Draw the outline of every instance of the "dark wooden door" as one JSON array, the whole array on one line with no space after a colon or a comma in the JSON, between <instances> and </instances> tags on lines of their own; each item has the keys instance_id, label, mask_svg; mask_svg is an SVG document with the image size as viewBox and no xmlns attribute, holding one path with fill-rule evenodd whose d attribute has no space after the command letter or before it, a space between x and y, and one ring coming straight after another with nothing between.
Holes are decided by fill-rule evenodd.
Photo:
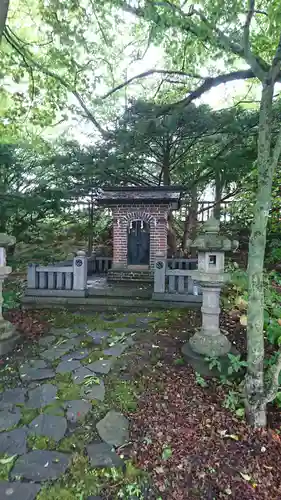
<instances>
[{"instance_id":1,"label":"dark wooden door","mask_svg":"<svg viewBox=\"0 0 281 500\"><path fill-rule=\"evenodd\" d=\"M128 261L128 265L149 265L150 247L150 235L149 224L146 222L137 220L131 223L128 229L128 246L127 251Z\"/></svg>"}]
</instances>

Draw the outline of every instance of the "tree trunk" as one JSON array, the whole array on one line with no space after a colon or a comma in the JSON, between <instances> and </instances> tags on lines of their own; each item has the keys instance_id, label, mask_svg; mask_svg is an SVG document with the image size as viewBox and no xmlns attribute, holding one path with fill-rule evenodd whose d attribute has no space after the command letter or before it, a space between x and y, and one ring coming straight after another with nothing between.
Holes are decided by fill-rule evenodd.
<instances>
[{"instance_id":1,"label":"tree trunk","mask_svg":"<svg viewBox=\"0 0 281 500\"><path fill-rule=\"evenodd\" d=\"M177 238L176 233L174 229L174 219L172 211L171 210L168 214L168 228L167 241L168 249L169 249L172 256L175 256L177 252Z\"/></svg>"},{"instance_id":2,"label":"tree trunk","mask_svg":"<svg viewBox=\"0 0 281 500\"><path fill-rule=\"evenodd\" d=\"M91 195L91 200L89 204L88 224L88 244L87 253L89 257L92 255L93 249L93 230L94 210L94 205L93 198Z\"/></svg>"},{"instance_id":3,"label":"tree trunk","mask_svg":"<svg viewBox=\"0 0 281 500\"><path fill-rule=\"evenodd\" d=\"M271 193L274 167L271 155L271 141L272 103L274 84L271 82L263 85L262 97L260 107L260 116L258 142L258 156L257 160L258 176L258 182L257 199L254 212L254 216L249 243L248 266L248 291L249 295L248 302L247 347L248 354L247 361L247 374L245 383L246 401L246 411L249 422L256 427L262 427L266 425L266 416L265 407L260 407L259 403L264 398L264 336L263 332L264 322L264 301L263 278L263 270L266 241L266 231L271 199Z\"/></svg>"},{"instance_id":4,"label":"tree trunk","mask_svg":"<svg viewBox=\"0 0 281 500\"><path fill-rule=\"evenodd\" d=\"M191 199L189 208L188 213L186 217L184 229L183 239L182 246L183 251L188 250L187 241L188 239L192 240L195 238L197 230L197 221L198 205L197 190L195 185L191 191L190 196L191 194ZM194 248L194 250L196 256L196 251Z\"/></svg>"},{"instance_id":5,"label":"tree trunk","mask_svg":"<svg viewBox=\"0 0 281 500\"><path fill-rule=\"evenodd\" d=\"M0 43L2 38L3 33L6 23L8 13L9 5L9 0L1 0L0 3Z\"/></svg>"},{"instance_id":6,"label":"tree trunk","mask_svg":"<svg viewBox=\"0 0 281 500\"><path fill-rule=\"evenodd\" d=\"M214 217L218 220L220 220L221 206L222 190L222 184L220 174L217 170L215 178L215 203L213 211L214 215Z\"/></svg>"}]
</instances>

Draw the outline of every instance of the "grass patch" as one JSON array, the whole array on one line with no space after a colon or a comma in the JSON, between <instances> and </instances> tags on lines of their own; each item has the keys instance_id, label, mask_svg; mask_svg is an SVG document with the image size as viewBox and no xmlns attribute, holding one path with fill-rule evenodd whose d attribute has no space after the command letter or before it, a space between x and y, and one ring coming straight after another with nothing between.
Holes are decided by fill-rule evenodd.
<instances>
[{"instance_id":1,"label":"grass patch","mask_svg":"<svg viewBox=\"0 0 281 500\"><path fill-rule=\"evenodd\" d=\"M87 440L87 434L80 431L76 431L78 432L75 432L71 435L62 439L59 444L57 449L61 452L67 452L67 453L75 451L78 452L83 452L84 448L88 441Z\"/></svg>"},{"instance_id":2,"label":"grass patch","mask_svg":"<svg viewBox=\"0 0 281 500\"><path fill-rule=\"evenodd\" d=\"M58 484L56 484L52 486L45 485L41 490L37 496L37 500L78 500L79 496L77 495L73 489L63 487Z\"/></svg>"},{"instance_id":3,"label":"grass patch","mask_svg":"<svg viewBox=\"0 0 281 500\"><path fill-rule=\"evenodd\" d=\"M57 384L58 390L57 396L60 401L75 400L80 399L80 387L78 384L61 382Z\"/></svg>"},{"instance_id":4,"label":"grass patch","mask_svg":"<svg viewBox=\"0 0 281 500\"><path fill-rule=\"evenodd\" d=\"M92 349L87 357L82 360L81 359L81 364L86 365L91 363L100 359L108 359L111 357L109 356L105 356L102 349L98 348L99 349Z\"/></svg>"},{"instance_id":5,"label":"grass patch","mask_svg":"<svg viewBox=\"0 0 281 500\"><path fill-rule=\"evenodd\" d=\"M79 325L91 328L98 326L103 323L100 318L98 314L89 315L85 315L81 316L80 314L70 314L69 310L64 309L58 310L53 313L50 320L54 328L71 328L75 331L81 331Z\"/></svg>"},{"instance_id":6,"label":"grass patch","mask_svg":"<svg viewBox=\"0 0 281 500\"><path fill-rule=\"evenodd\" d=\"M54 380L55 385L58 387L57 400L58 398L58 405L60 404L59 401L75 400L80 399L80 387L78 384L74 384L71 373L68 373L64 374L57 374Z\"/></svg>"},{"instance_id":7,"label":"grass patch","mask_svg":"<svg viewBox=\"0 0 281 500\"><path fill-rule=\"evenodd\" d=\"M43 409L43 413L49 415L60 416L64 416L64 411L59 402L57 402L55 403L47 406Z\"/></svg>"},{"instance_id":8,"label":"grass patch","mask_svg":"<svg viewBox=\"0 0 281 500\"><path fill-rule=\"evenodd\" d=\"M104 469L92 469L89 462L88 458L81 454L75 454L70 468L67 474L60 479L56 484L43 487L37 497L37 500L76 500L85 499L91 495L98 495L102 488L104 482L100 479L101 471Z\"/></svg>"},{"instance_id":9,"label":"grass patch","mask_svg":"<svg viewBox=\"0 0 281 500\"><path fill-rule=\"evenodd\" d=\"M16 455L11 457L4 454L1 454L0 457L0 480L4 480L8 481L9 479L9 474L14 465L15 461L17 457Z\"/></svg>"},{"instance_id":10,"label":"grass patch","mask_svg":"<svg viewBox=\"0 0 281 500\"><path fill-rule=\"evenodd\" d=\"M28 424L38 416L39 412L39 410L38 409L34 409L23 407L21 407L21 417L19 426L20 425L26 425Z\"/></svg>"},{"instance_id":11,"label":"grass patch","mask_svg":"<svg viewBox=\"0 0 281 500\"><path fill-rule=\"evenodd\" d=\"M55 450L57 446L57 443L52 439L46 436L41 436L29 435L27 438L27 444L29 448L29 449L36 450L34 449L43 450Z\"/></svg>"},{"instance_id":12,"label":"grass patch","mask_svg":"<svg viewBox=\"0 0 281 500\"><path fill-rule=\"evenodd\" d=\"M112 408L113 407L118 409L122 412L131 412L135 411L137 407L138 397L137 393L138 387L136 383L127 381L117 380L113 380L107 385L107 389L105 401L108 406Z\"/></svg>"}]
</instances>

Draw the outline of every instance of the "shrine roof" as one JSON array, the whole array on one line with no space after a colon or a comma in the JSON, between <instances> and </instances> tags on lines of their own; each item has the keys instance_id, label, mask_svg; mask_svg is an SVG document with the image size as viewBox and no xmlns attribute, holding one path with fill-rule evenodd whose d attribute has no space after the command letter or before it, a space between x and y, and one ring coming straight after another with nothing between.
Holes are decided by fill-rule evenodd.
<instances>
[{"instance_id":1,"label":"shrine roof","mask_svg":"<svg viewBox=\"0 0 281 500\"><path fill-rule=\"evenodd\" d=\"M181 196L183 189L181 186L170 186L150 187L137 186L133 187L120 187L104 188L100 193L97 200L99 205L107 205L130 204L138 203L145 204L150 204L152 203L168 205L171 203L179 206Z\"/></svg>"}]
</instances>

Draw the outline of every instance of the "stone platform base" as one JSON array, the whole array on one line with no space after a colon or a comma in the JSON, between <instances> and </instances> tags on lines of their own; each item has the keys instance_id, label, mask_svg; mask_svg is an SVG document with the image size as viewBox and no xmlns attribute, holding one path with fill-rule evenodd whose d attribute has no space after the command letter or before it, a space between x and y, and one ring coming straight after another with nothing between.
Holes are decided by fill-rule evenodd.
<instances>
[{"instance_id":1,"label":"stone platform base","mask_svg":"<svg viewBox=\"0 0 281 500\"><path fill-rule=\"evenodd\" d=\"M222 375L227 375L228 371L228 368L231 364L228 356L226 355L222 356L218 358L221 364L221 372L215 367L211 369L209 367L209 361L206 360L206 357L195 352L191 347L189 342L188 342L182 346L182 353L184 358L186 362L192 366L195 371L199 373L203 376L211 378L216 378ZM237 355L239 354L235 347L231 346L230 354Z\"/></svg>"},{"instance_id":2,"label":"stone platform base","mask_svg":"<svg viewBox=\"0 0 281 500\"><path fill-rule=\"evenodd\" d=\"M155 301L151 299L146 299L122 297L112 297L98 296L85 298L63 297L56 297L24 296L22 299L22 303L25 309L43 309L64 308L77 310L79 308L86 309L93 312L97 311L124 312L144 312L154 310L164 310L176 308L196 308L200 307L200 304L194 303L189 304L185 302L181 302Z\"/></svg>"},{"instance_id":3,"label":"stone platform base","mask_svg":"<svg viewBox=\"0 0 281 500\"><path fill-rule=\"evenodd\" d=\"M152 283L154 279L153 271L148 269L144 270L136 269L109 269L107 276L107 282L135 282Z\"/></svg>"}]
</instances>

